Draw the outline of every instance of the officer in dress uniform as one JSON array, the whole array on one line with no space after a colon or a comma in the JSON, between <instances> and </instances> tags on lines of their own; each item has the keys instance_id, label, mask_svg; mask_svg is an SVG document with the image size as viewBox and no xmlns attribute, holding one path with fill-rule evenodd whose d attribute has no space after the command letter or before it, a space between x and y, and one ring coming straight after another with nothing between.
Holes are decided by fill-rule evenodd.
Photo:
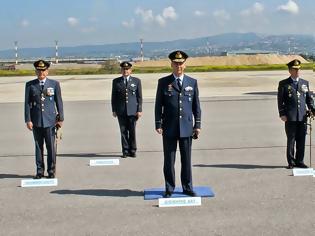
<instances>
[{"instance_id":1,"label":"officer in dress uniform","mask_svg":"<svg viewBox=\"0 0 315 236\"><path fill-rule=\"evenodd\" d=\"M136 138L136 123L138 119L142 116L142 93L141 80L135 77L131 76L132 70L132 64L126 61L125 61L120 64L122 76L114 79L112 83L112 91L111 100L112 110L113 116L118 118L120 128L122 151L122 158L126 158L128 156L135 158L137 149Z\"/></svg>"},{"instance_id":2,"label":"officer in dress uniform","mask_svg":"<svg viewBox=\"0 0 315 236\"><path fill-rule=\"evenodd\" d=\"M304 163L305 140L307 128L307 107L312 112L314 112L314 106L313 99L310 93L309 86L309 82L301 78L299 74L300 73L301 61L296 59L291 61L287 64L290 75L290 77L279 82L277 99L279 115L282 121L285 122L285 130L287 138L287 151L286 151L288 166L287 168L291 169L295 167L304 168L309 168ZM296 146L296 152L294 151Z\"/></svg>"},{"instance_id":3,"label":"officer in dress uniform","mask_svg":"<svg viewBox=\"0 0 315 236\"><path fill-rule=\"evenodd\" d=\"M37 78L26 83L25 90L25 109L24 113L26 126L29 130L33 131L33 135L35 144L36 167L37 167L35 179L39 179L43 177L45 172L44 155L44 143L45 141L47 152L47 168L48 178L55 178L56 166L56 156L55 137L56 127L61 127L64 119L63 108L63 104L59 82L47 78L50 63L43 60L39 60L33 63L36 70Z\"/></svg>"},{"instance_id":4,"label":"officer in dress uniform","mask_svg":"<svg viewBox=\"0 0 315 236\"><path fill-rule=\"evenodd\" d=\"M169 54L169 58L171 62L173 73L163 78L159 79L157 88L155 106L155 127L158 134L162 134L163 140L164 164L163 170L165 181L165 190L164 197L170 198L175 188L175 170L174 168L177 143L179 143L179 147L181 159L181 181L183 193L193 197L197 194L193 191L191 161L191 152L192 138L197 138L200 133L201 123L201 113L197 80L190 77L184 74L185 62L188 56L185 52L177 50Z\"/></svg>"}]
</instances>

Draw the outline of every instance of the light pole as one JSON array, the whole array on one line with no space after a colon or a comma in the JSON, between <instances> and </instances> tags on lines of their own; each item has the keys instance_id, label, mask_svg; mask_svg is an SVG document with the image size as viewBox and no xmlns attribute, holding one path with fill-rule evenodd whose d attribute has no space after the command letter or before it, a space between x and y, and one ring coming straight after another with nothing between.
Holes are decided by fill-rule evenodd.
<instances>
[{"instance_id":1,"label":"light pole","mask_svg":"<svg viewBox=\"0 0 315 236\"><path fill-rule=\"evenodd\" d=\"M143 62L144 61L143 48L143 40L141 37L140 42L140 53L141 61Z\"/></svg>"},{"instance_id":2,"label":"light pole","mask_svg":"<svg viewBox=\"0 0 315 236\"><path fill-rule=\"evenodd\" d=\"M14 42L15 48L15 63L17 66L18 62L18 41L16 41Z\"/></svg>"},{"instance_id":3,"label":"light pole","mask_svg":"<svg viewBox=\"0 0 315 236\"><path fill-rule=\"evenodd\" d=\"M58 64L58 40L55 40L55 63Z\"/></svg>"}]
</instances>

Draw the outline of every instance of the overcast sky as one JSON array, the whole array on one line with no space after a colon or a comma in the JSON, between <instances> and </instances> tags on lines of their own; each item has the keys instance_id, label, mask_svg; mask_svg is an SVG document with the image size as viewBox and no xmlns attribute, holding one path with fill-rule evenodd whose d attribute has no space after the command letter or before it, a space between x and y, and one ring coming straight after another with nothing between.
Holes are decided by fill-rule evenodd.
<instances>
[{"instance_id":1,"label":"overcast sky","mask_svg":"<svg viewBox=\"0 0 315 236\"><path fill-rule=\"evenodd\" d=\"M14 45L14 41L18 41L19 47L37 47L54 46L55 40L59 40L59 46L70 46L94 44L102 44L139 41L141 37L146 41L164 41L177 39L201 37L231 32L251 32L267 34L308 34L315 35L315 0L264 0L260 1L240 0L122 0L49 0L42 1L38 0L15 0L13 1L2 1L0 9L0 49L11 49Z\"/></svg>"}]
</instances>

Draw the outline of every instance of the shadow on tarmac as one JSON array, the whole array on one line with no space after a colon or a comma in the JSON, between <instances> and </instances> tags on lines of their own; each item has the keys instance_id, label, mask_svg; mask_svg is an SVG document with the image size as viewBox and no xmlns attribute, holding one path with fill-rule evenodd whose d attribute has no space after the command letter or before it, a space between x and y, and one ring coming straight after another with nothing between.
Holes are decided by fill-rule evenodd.
<instances>
[{"instance_id":1,"label":"shadow on tarmac","mask_svg":"<svg viewBox=\"0 0 315 236\"><path fill-rule=\"evenodd\" d=\"M245 93L243 94L252 95L277 95L277 92L271 91L269 92L251 92Z\"/></svg>"},{"instance_id":2,"label":"shadow on tarmac","mask_svg":"<svg viewBox=\"0 0 315 236\"><path fill-rule=\"evenodd\" d=\"M8 179L13 178L11 179L16 178L32 178L35 176L31 175L25 175L9 174L0 174L0 179Z\"/></svg>"},{"instance_id":3,"label":"shadow on tarmac","mask_svg":"<svg viewBox=\"0 0 315 236\"><path fill-rule=\"evenodd\" d=\"M67 195L80 195L99 196L118 197L129 197L138 196L142 196L145 194L141 191L135 191L128 189L108 190L110 189L84 189L80 190L57 190L50 192L54 194Z\"/></svg>"},{"instance_id":4,"label":"shadow on tarmac","mask_svg":"<svg viewBox=\"0 0 315 236\"><path fill-rule=\"evenodd\" d=\"M94 158L99 157L121 157L121 155L113 154L105 154L89 153L76 153L72 154L57 154L57 156L62 157L85 157L89 158L96 157Z\"/></svg>"},{"instance_id":5,"label":"shadow on tarmac","mask_svg":"<svg viewBox=\"0 0 315 236\"><path fill-rule=\"evenodd\" d=\"M241 164L219 164L211 165L201 164L192 165L195 167L205 167L222 168L226 168L243 169L270 169L285 168L285 166L269 166L259 165Z\"/></svg>"}]
</instances>

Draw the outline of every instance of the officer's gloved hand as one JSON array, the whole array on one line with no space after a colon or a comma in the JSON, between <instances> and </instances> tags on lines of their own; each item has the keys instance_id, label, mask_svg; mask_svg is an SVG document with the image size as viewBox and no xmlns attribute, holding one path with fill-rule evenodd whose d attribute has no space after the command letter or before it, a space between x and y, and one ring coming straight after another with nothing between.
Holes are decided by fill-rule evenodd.
<instances>
[{"instance_id":1,"label":"officer's gloved hand","mask_svg":"<svg viewBox=\"0 0 315 236\"><path fill-rule=\"evenodd\" d=\"M310 119L314 119L315 111L311 110L307 110L306 113L307 117L312 118Z\"/></svg>"},{"instance_id":2,"label":"officer's gloved hand","mask_svg":"<svg viewBox=\"0 0 315 236\"><path fill-rule=\"evenodd\" d=\"M194 129L193 132L192 138L194 139L198 139L200 133L200 129Z\"/></svg>"}]
</instances>

